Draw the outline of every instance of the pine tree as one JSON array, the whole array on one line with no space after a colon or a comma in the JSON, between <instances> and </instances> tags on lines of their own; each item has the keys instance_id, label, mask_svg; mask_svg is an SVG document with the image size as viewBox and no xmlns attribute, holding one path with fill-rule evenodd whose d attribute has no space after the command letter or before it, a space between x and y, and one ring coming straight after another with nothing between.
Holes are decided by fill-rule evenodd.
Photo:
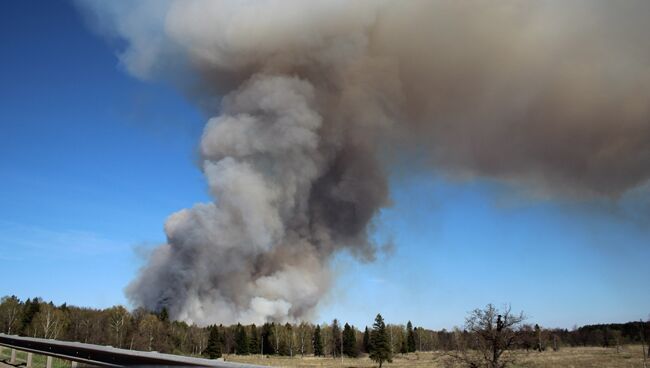
<instances>
[{"instance_id":1,"label":"pine tree","mask_svg":"<svg viewBox=\"0 0 650 368\"><path fill-rule=\"evenodd\" d=\"M23 334L26 334L28 329L32 323L34 317L40 310L40 299L35 297L32 301L28 298L24 304L22 322L21 320L22 330Z\"/></svg>"},{"instance_id":2,"label":"pine tree","mask_svg":"<svg viewBox=\"0 0 650 368\"><path fill-rule=\"evenodd\" d=\"M335 358L340 356L341 354L341 330L339 326L338 321L337 319L334 319L332 323L331 333L332 333L331 341L332 349L332 356Z\"/></svg>"},{"instance_id":3,"label":"pine tree","mask_svg":"<svg viewBox=\"0 0 650 368\"><path fill-rule=\"evenodd\" d=\"M344 327L343 334L343 353L349 357L357 357L358 355L356 339L356 334L354 329L347 322Z\"/></svg>"},{"instance_id":4,"label":"pine tree","mask_svg":"<svg viewBox=\"0 0 650 368\"><path fill-rule=\"evenodd\" d=\"M314 330L313 341L314 355L317 356L323 356L323 346L321 334L321 329L319 325L316 325L315 329Z\"/></svg>"},{"instance_id":5,"label":"pine tree","mask_svg":"<svg viewBox=\"0 0 650 368\"><path fill-rule=\"evenodd\" d=\"M259 354L260 352L260 344L259 333L255 324L251 324L251 335L249 341L249 353L254 354Z\"/></svg>"},{"instance_id":6,"label":"pine tree","mask_svg":"<svg viewBox=\"0 0 650 368\"><path fill-rule=\"evenodd\" d=\"M405 340L403 335L402 333L402 338L400 348L400 354L406 354L408 352L406 338Z\"/></svg>"},{"instance_id":7,"label":"pine tree","mask_svg":"<svg viewBox=\"0 0 650 368\"><path fill-rule=\"evenodd\" d=\"M158 316L159 320L164 323L169 321L169 316L168 311L166 307L163 307L160 312Z\"/></svg>"},{"instance_id":8,"label":"pine tree","mask_svg":"<svg viewBox=\"0 0 650 368\"><path fill-rule=\"evenodd\" d=\"M228 338L231 336L229 329L224 327L222 323L217 327L219 334L219 338L220 348L222 353L231 353L231 347L230 343L231 339Z\"/></svg>"},{"instance_id":9,"label":"pine tree","mask_svg":"<svg viewBox=\"0 0 650 368\"><path fill-rule=\"evenodd\" d=\"M210 332L207 345L203 352L203 356L204 355L211 359L215 359L222 356L221 349L221 343L218 328L214 325L210 327Z\"/></svg>"},{"instance_id":10,"label":"pine tree","mask_svg":"<svg viewBox=\"0 0 650 368\"><path fill-rule=\"evenodd\" d=\"M416 344L415 337L412 324L411 321L408 321L407 326L407 352L415 352L416 350Z\"/></svg>"},{"instance_id":11,"label":"pine tree","mask_svg":"<svg viewBox=\"0 0 650 368\"><path fill-rule=\"evenodd\" d=\"M246 331L245 327L238 323L236 329L236 354L241 355L248 355L249 351L249 342Z\"/></svg>"},{"instance_id":12,"label":"pine tree","mask_svg":"<svg viewBox=\"0 0 650 368\"><path fill-rule=\"evenodd\" d=\"M379 367L381 368L385 361L390 362L392 361L392 357L390 344L384 321L381 315L379 313L375 319L372 332L370 338L370 358L379 363Z\"/></svg>"},{"instance_id":13,"label":"pine tree","mask_svg":"<svg viewBox=\"0 0 650 368\"><path fill-rule=\"evenodd\" d=\"M415 349L416 351L420 351L422 348L422 344L421 335L423 331L422 327L414 327L414 335Z\"/></svg>"},{"instance_id":14,"label":"pine tree","mask_svg":"<svg viewBox=\"0 0 650 368\"><path fill-rule=\"evenodd\" d=\"M275 354L275 349L272 340L273 329L274 325L267 323L265 323L262 328L262 332L261 336L262 342L262 354L267 355L271 355Z\"/></svg>"},{"instance_id":15,"label":"pine tree","mask_svg":"<svg viewBox=\"0 0 650 368\"><path fill-rule=\"evenodd\" d=\"M368 328L366 325L363 337L363 352L365 353L369 353L370 351L370 333Z\"/></svg>"}]
</instances>

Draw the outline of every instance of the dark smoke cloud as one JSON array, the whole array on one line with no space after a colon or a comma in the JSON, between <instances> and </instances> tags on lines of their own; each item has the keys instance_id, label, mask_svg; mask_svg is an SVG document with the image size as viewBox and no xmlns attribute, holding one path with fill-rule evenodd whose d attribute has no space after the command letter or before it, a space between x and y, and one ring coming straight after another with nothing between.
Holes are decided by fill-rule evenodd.
<instances>
[{"instance_id":1,"label":"dark smoke cloud","mask_svg":"<svg viewBox=\"0 0 650 368\"><path fill-rule=\"evenodd\" d=\"M549 195L617 197L648 182L650 168L650 1L537 1L462 2L454 1L198 1L106 2L84 1L81 6L95 24L127 41L120 60L136 77L166 79L178 84L211 116L200 143L201 166L215 201L171 214L165 225L168 243L159 247L126 292L134 304L156 309L166 305L174 318L198 323L308 319L330 285L329 258L343 248L363 259L373 260L376 247L368 237L374 215L389 203L386 174L397 157L418 154L427 163L411 169L433 168L453 175L489 177Z\"/></svg>"}]
</instances>

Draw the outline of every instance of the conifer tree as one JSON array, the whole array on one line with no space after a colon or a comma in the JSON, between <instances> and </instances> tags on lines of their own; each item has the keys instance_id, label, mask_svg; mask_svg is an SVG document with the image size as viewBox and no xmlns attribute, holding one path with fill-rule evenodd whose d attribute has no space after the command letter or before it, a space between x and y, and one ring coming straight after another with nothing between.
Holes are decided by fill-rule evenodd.
<instances>
[{"instance_id":1,"label":"conifer tree","mask_svg":"<svg viewBox=\"0 0 650 368\"><path fill-rule=\"evenodd\" d=\"M343 353L349 357L357 357L358 355L356 339L356 334L354 329L347 322L344 327L343 334Z\"/></svg>"},{"instance_id":2,"label":"conifer tree","mask_svg":"<svg viewBox=\"0 0 650 368\"><path fill-rule=\"evenodd\" d=\"M415 352L416 348L416 344L415 337L412 324L411 321L408 321L407 326L407 352Z\"/></svg>"},{"instance_id":3,"label":"conifer tree","mask_svg":"<svg viewBox=\"0 0 650 368\"><path fill-rule=\"evenodd\" d=\"M406 354L408 352L406 339L403 338L403 334L402 333L402 338L400 348L400 354Z\"/></svg>"},{"instance_id":4,"label":"conifer tree","mask_svg":"<svg viewBox=\"0 0 650 368\"><path fill-rule=\"evenodd\" d=\"M262 354L269 355L275 354L275 350L274 346L272 342L272 337L273 329L274 325L267 323L265 323L262 328L261 341L262 339Z\"/></svg>"},{"instance_id":5,"label":"conifer tree","mask_svg":"<svg viewBox=\"0 0 650 368\"><path fill-rule=\"evenodd\" d=\"M233 339L228 339L229 335L232 336L229 332L230 332L229 329L225 328L222 323L217 327L219 334L219 341L222 353L230 353L231 348L230 341Z\"/></svg>"},{"instance_id":6,"label":"conifer tree","mask_svg":"<svg viewBox=\"0 0 650 368\"><path fill-rule=\"evenodd\" d=\"M369 353L370 351L370 333L368 328L366 325L363 337L363 352L365 353Z\"/></svg>"},{"instance_id":7,"label":"conifer tree","mask_svg":"<svg viewBox=\"0 0 650 368\"><path fill-rule=\"evenodd\" d=\"M160 312L158 316L159 320L164 323L168 322L169 321L169 317L168 310L166 307L163 307Z\"/></svg>"},{"instance_id":8,"label":"conifer tree","mask_svg":"<svg viewBox=\"0 0 650 368\"><path fill-rule=\"evenodd\" d=\"M321 334L321 329L319 325L316 325L315 329L314 330L313 341L314 355L317 356L322 356L323 354L323 346Z\"/></svg>"},{"instance_id":9,"label":"conifer tree","mask_svg":"<svg viewBox=\"0 0 650 368\"><path fill-rule=\"evenodd\" d=\"M203 353L206 356L211 359L215 359L222 356L221 349L221 343L218 329L216 325L210 326L210 332L207 345Z\"/></svg>"},{"instance_id":10,"label":"conifer tree","mask_svg":"<svg viewBox=\"0 0 650 368\"><path fill-rule=\"evenodd\" d=\"M23 309L23 317L21 322L22 328L22 334L26 334L28 329L30 326L34 317L40 310L40 302L39 298L34 298L32 301L28 298L25 302Z\"/></svg>"},{"instance_id":11,"label":"conifer tree","mask_svg":"<svg viewBox=\"0 0 650 368\"><path fill-rule=\"evenodd\" d=\"M249 341L249 353L254 354L259 354L260 352L260 344L259 333L255 324L251 324L251 335Z\"/></svg>"},{"instance_id":12,"label":"conifer tree","mask_svg":"<svg viewBox=\"0 0 650 368\"><path fill-rule=\"evenodd\" d=\"M341 346L342 342L341 337L341 330L338 323L338 319L334 319L332 323L331 334L332 332L331 341L332 349L331 353L334 358L341 356Z\"/></svg>"},{"instance_id":13,"label":"conifer tree","mask_svg":"<svg viewBox=\"0 0 650 368\"><path fill-rule=\"evenodd\" d=\"M248 355L249 351L249 342L245 327L238 323L236 329L236 354L241 355Z\"/></svg>"},{"instance_id":14,"label":"conifer tree","mask_svg":"<svg viewBox=\"0 0 650 368\"><path fill-rule=\"evenodd\" d=\"M370 338L370 358L378 363L379 363L379 368L381 368L384 362L392 362L392 356L390 344L385 324L382 317L379 313L375 319L372 332Z\"/></svg>"}]
</instances>

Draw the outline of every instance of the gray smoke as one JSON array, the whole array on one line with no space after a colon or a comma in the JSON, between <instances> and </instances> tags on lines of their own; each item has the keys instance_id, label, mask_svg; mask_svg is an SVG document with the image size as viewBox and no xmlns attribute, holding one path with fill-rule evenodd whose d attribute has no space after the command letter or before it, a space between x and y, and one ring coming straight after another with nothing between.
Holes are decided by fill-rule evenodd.
<instances>
[{"instance_id":1,"label":"gray smoke","mask_svg":"<svg viewBox=\"0 0 650 368\"><path fill-rule=\"evenodd\" d=\"M137 278L128 286L127 295L135 305L156 309L166 306L173 318L201 324L298 320L310 317L332 281L328 263L335 252L344 249L364 260L373 260L376 247L368 236L374 215L389 204L387 174L393 164L418 158L400 173L431 168L451 175L491 177L533 192L557 196L617 197L648 182L650 169L650 1L506 1L492 2L425 1L187 1L115 2L84 1L81 6L95 25L127 41L120 58L129 71L140 78L163 79L177 84L210 116L200 143L201 166L215 201L171 214L165 225L168 242L155 250Z\"/></svg>"}]
</instances>

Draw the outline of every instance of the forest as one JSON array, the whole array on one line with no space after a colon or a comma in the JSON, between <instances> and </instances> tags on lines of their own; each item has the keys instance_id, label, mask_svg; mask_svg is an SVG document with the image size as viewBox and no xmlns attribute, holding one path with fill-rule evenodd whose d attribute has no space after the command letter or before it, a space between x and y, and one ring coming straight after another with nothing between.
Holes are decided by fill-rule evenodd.
<instances>
[{"instance_id":1,"label":"forest","mask_svg":"<svg viewBox=\"0 0 650 368\"><path fill-rule=\"evenodd\" d=\"M372 326L353 326L341 320L316 325L308 322L283 324L271 322L260 325L216 325L203 327L170 320L166 308L154 313L140 308L130 311L121 305L103 309L94 309L63 304L58 306L39 298L20 299L15 296L4 296L0 304L0 328L3 333L16 335L73 341L146 351L155 351L184 355L217 357L223 354L257 354L291 356L303 355L356 357L370 352ZM522 319L513 333L512 349L541 350L583 346L615 347L621 345L642 343L650 331L650 323L641 321L612 324L587 325L570 329L548 328ZM433 330L413 325L409 320L404 323L386 323L385 328L387 341L393 354L421 351L453 351L473 346L475 332L468 328L469 318L463 326L449 329Z\"/></svg>"}]
</instances>

